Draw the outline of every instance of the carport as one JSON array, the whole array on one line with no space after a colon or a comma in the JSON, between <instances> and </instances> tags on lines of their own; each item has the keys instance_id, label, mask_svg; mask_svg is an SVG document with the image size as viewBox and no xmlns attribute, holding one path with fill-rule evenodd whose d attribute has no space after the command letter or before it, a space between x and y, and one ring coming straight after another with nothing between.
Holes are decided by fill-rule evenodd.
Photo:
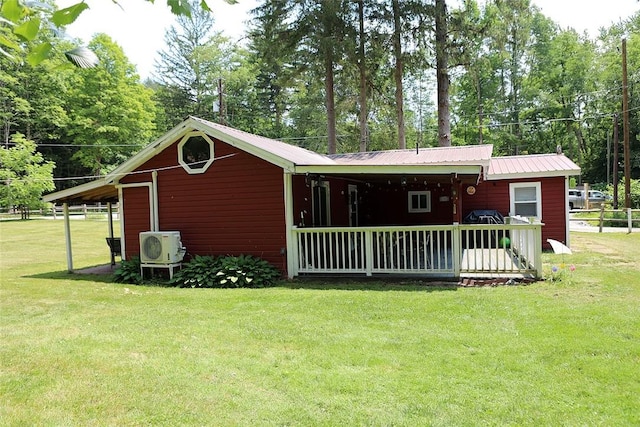
<instances>
[{"instance_id":1,"label":"carport","mask_svg":"<svg viewBox=\"0 0 640 427\"><path fill-rule=\"evenodd\" d=\"M115 184L107 182L104 178L64 190L46 195L42 198L46 202L57 204L61 203L63 207L65 238L67 261L67 268L70 273L74 271L73 265L72 242L70 223L69 204L74 203L82 204L89 203L104 203L107 205L108 217L108 233L107 242L115 242L113 220L113 204L118 202L118 190ZM114 263L115 249L110 243L112 265Z\"/></svg>"}]
</instances>

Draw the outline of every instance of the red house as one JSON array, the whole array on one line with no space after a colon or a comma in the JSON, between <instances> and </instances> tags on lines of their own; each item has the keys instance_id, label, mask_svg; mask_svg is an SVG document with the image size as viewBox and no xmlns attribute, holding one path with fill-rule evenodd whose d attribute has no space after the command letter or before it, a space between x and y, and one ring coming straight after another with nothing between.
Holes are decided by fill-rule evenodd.
<instances>
[{"instance_id":1,"label":"red house","mask_svg":"<svg viewBox=\"0 0 640 427\"><path fill-rule=\"evenodd\" d=\"M562 154L535 155L493 158L491 145L465 146L326 155L191 117L151 144L107 176L92 182L45 196L44 200L53 203L90 202L120 203L122 258L140 255L141 232L177 231L188 255L228 255L251 254L268 260L289 277L305 274L413 274L436 277L485 276L541 276L540 252L547 237L568 243L568 178L581 170ZM180 264L180 258L165 264Z\"/></svg>"}]
</instances>

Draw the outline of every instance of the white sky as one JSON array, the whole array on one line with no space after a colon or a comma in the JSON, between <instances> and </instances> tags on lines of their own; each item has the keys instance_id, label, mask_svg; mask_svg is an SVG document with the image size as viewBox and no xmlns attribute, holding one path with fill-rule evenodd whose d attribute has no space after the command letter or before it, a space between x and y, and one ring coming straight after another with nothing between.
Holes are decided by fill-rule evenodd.
<instances>
[{"instance_id":1,"label":"white sky","mask_svg":"<svg viewBox=\"0 0 640 427\"><path fill-rule=\"evenodd\" d=\"M138 72L144 80L152 73L154 60L158 51L163 49L165 30L174 23L174 18L164 0L155 0L155 4L142 0L118 0L122 7L117 6L112 0L85 0L91 8L83 12L76 22L67 28L67 33L88 43L95 33L106 33L122 47L129 60L137 66ZM608 26L630 16L640 9L640 2L636 0L532 0L533 4L537 5L543 13L564 28L571 27L579 32L588 31L590 36L595 36L599 28ZM260 0L240 0L234 5L229 5L222 0L209 0L208 4L212 8L215 20L215 29L233 40L241 39L247 26L243 23L249 18L248 12L258 4ZM55 0L59 7L65 7L79 0Z\"/></svg>"}]
</instances>

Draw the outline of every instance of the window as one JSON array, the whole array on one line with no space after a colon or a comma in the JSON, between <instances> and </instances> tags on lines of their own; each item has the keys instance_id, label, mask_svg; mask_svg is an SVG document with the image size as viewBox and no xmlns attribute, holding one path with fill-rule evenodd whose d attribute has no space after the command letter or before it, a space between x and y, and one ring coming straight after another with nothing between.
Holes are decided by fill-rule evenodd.
<instances>
[{"instance_id":1,"label":"window","mask_svg":"<svg viewBox=\"0 0 640 427\"><path fill-rule=\"evenodd\" d=\"M408 191L408 209L409 213L416 213L431 212L431 196L430 191Z\"/></svg>"},{"instance_id":2,"label":"window","mask_svg":"<svg viewBox=\"0 0 640 427\"><path fill-rule=\"evenodd\" d=\"M530 217L534 217L539 220L542 220L542 207L541 184L540 182L533 182L529 183L514 183L510 184L510 214L515 216Z\"/></svg>"},{"instance_id":3,"label":"window","mask_svg":"<svg viewBox=\"0 0 640 427\"><path fill-rule=\"evenodd\" d=\"M186 134L178 145L178 161L188 173L193 174L204 173L213 162L214 158L214 146L213 142L208 136L201 132L190 132Z\"/></svg>"}]
</instances>

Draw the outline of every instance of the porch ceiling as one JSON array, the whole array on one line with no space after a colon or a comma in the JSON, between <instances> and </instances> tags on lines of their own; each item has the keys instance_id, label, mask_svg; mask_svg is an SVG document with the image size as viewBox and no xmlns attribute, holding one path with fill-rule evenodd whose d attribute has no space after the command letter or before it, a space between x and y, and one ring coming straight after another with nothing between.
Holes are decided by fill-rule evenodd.
<instances>
[{"instance_id":1,"label":"porch ceiling","mask_svg":"<svg viewBox=\"0 0 640 427\"><path fill-rule=\"evenodd\" d=\"M350 182L375 184L392 183L401 184L403 177L408 185L421 183L432 184L450 184L453 176L462 183L467 184L477 184L479 176L478 174L439 175L427 174L355 174L339 173L337 174L318 174L323 177L332 177L342 179Z\"/></svg>"},{"instance_id":2,"label":"porch ceiling","mask_svg":"<svg viewBox=\"0 0 640 427\"><path fill-rule=\"evenodd\" d=\"M118 202L118 191L115 184L109 183L102 179L94 181L61 191L45 195L42 199L46 202L57 203L67 203L71 202L78 203L101 202Z\"/></svg>"},{"instance_id":3,"label":"porch ceiling","mask_svg":"<svg viewBox=\"0 0 640 427\"><path fill-rule=\"evenodd\" d=\"M484 169L482 165L441 164L443 165L378 165L374 166L368 165L350 165L296 166L294 173L301 174L351 175L385 176L392 175L403 175L430 176L448 177L452 175L456 175L460 176L467 175L479 177L484 171L488 169L488 164Z\"/></svg>"}]
</instances>

